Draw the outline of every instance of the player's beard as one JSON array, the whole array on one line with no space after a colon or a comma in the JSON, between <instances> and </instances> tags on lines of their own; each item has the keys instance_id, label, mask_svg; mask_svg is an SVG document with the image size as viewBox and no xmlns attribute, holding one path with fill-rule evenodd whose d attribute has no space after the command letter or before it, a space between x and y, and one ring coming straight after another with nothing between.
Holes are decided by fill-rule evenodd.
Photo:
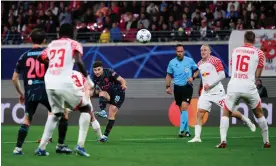
<instances>
[{"instance_id":1,"label":"player's beard","mask_svg":"<svg viewBox=\"0 0 276 166\"><path fill-rule=\"evenodd\" d=\"M177 56L177 59L181 61L183 60L184 56Z\"/></svg>"}]
</instances>

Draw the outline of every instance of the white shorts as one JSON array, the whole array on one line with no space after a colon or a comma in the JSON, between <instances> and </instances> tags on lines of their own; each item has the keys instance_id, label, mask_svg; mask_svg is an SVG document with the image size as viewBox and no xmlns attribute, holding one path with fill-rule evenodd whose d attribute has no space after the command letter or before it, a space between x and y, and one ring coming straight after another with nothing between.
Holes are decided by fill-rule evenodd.
<instances>
[{"instance_id":1,"label":"white shorts","mask_svg":"<svg viewBox=\"0 0 276 166\"><path fill-rule=\"evenodd\" d=\"M91 99L90 100L90 96L87 96L84 92L80 90L80 94L81 92L84 96L85 94L88 102L88 103L90 106L92 110L92 113L94 111ZM66 107L66 111L69 113L71 113L72 112L77 110L68 109L70 108Z\"/></svg>"},{"instance_id":2,"label":"white shorts","mask_svg":"<svg viewBox=\"0 0 276 166\"><path fill-rule=\"evenodd\" d=\"M212 103L213 103L222 108L223 108L223 103L225 95L225 93L223 90L222 92L215 94L209 94L205 93L205 94L203 93L199 98L197 106L198 109L202 109L207 111L210 112L211 110Z\"/></svg>"},{"instance_id":3,"label":"white shorts","mask_svg":"<svg viewBox=\"0 0 276 166\"><path fill-rule=\"evenodd\" d=\"M92 105L89 99L88 101L87 99L83 92L79 91L79 90L74 88L70 88L71 89L49 89L45 90L47 91L48 98L52 111L53 114L58 113L63 113L65 107L72 110L76 110L81 107L90 104Z\"/></svg>"},{"instance_id":4,"label":"white shorts","mask_svg":"<svg viewBox=\"0 0 276 166\"><path fill-rule=\"evenodd\" d=\"M246 102L250 109L254 109L258 107L261 103L261 100L259 95L257 91L253 92L255 93L250 92L252 93L235 92L230 92L226 94L224 104L225 109L226 109L232 112L233 111L235 111L235 105L242 99Z\"/></svg>"}]
</instances>

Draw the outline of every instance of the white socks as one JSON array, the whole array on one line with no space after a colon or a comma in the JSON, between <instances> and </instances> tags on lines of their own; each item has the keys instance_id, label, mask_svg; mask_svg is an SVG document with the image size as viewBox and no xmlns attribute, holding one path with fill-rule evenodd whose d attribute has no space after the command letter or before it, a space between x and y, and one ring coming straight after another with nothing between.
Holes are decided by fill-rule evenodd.
<instances>
[{"instance_id":1,"label":"white socks","mask_svg":"<svg viewBox=\"0 0 276 166\"><path fill-rule=\"evenodd\" d=\"M200 138L201 136L201 134L202 126L198 125L195 125L195 138Z\"/></svg>"},{"instance_id":2,"label":"white socks","mask_svg":"<svg viewBox=\"0 0 276 166\"><path fill-rule=\"evenodd\" d=\"M57 124L57 123L59 120L59 118L54 115L50 114L50 116L49 114L47 120L44 131L39 147L40 149L44 150L46 149L46 145L47 145L50 138L52 138L53 133L55 128L56 128Z\"/></svg>"},{"instance_id":3,"label":"white socks","mask_svg":"<svg viewBox=\"0 0 276 166\"><path fill-rule=\"evenodd\" d=\"M80 114L79 123L79 132L78 141L78 145L83 148L86 140L87 134L89 127L91 115L88 113L82 113Z\"/></svg>"},{"instance_id":4,"label":"white socks","mask_svg":"<svg viewBox=\"0 0 276 166\"><path fill-rule=\"evenodd\" d=\"M99 139L102 138L102 134L100 125L98 121L97 120L93 120L95 121L91 122L91 125L94 131Z\"/></svg>"},{"instance_id":5,"label":"white socks","mask_svg":"<svg viewBox=\"0 0 276 166\"><path fill-rule=\"evenodd\" d=\"M229 118L224 116L221 117L220 126L220 132L221 142L224 142L222 141L226 142L227 133L229 126Z\"/></svg>"},{"instance_id":6,"label":"white socks","mask_svg":"<svg viewBox=\"0 0 276 166\"><path fill-rule=\"evenodd\" d=\"M264 116L262 118L258 118L258 122L260 129L261 127L261 132L263 139L263 141L264 143L269 142L268 130L268 126L267 121Z\"/></svg>"}]
</instances>

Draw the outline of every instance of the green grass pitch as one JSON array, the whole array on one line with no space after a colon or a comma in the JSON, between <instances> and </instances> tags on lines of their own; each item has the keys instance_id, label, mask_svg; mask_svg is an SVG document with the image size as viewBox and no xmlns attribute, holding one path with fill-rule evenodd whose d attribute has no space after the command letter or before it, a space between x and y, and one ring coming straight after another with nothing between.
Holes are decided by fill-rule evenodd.
<instances>
[{"instance_id":1,"label":"green grass pitch","mask_svg":"<svg viewBox=\"0 0 276 166\"><path fill-rule=\"evenodd\" d=\"M259 129L254 133L250 132L248 128L244 127L230 127L228 137L228 147L225 149L216 149L215 146L220 141L219 136L219 127L205 127L202 131L202 143L188 143L189 138L177 138L178 128L172 127L153 127L115 126L109 138L109 142L104 144L96 142L96 136L90 127L86 145L86 151L92 155L88 158L73 155L56 155L55 148L57 137L57 131L55 131L54 140L56 142L48 144L47 150L51 155L44 157L40 157L34 156L34 151L39 144L33 142L42 136L43 126L32 126L26 139L26 143L23 146L25 156L14 156L12 152L14 148L19 126L2 126L1 161L2 166L95 166L188 166L263 166L275 166L276 160L276 128L270 128L270 140L272 145L272 149L262 149L262 140ZM67 140L66 142L70 148L74 148L77 140L78 132L78 127L74 126L70 126L68 130Z\"/></svg>"}]
</instances>

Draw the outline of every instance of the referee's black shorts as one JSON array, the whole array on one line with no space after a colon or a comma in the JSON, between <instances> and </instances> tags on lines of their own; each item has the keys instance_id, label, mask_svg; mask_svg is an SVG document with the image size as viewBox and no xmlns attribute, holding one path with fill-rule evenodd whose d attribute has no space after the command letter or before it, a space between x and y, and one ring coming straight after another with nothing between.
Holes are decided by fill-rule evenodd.
<instances>
[{"instance_id":1,"label":"referee's black shorts","mask_svg":"<svg viewBox=\"0 0 276 166\"><path fill-rule=\"evenodd\" d=\"M182 86L174 85L174 96L176 103L180 108L181 106L181 105L183 101L189 103L189 105L192 98L193 92L193 88L192 86L187 84L187 85Z\"/></svg>"}]
</instances>

